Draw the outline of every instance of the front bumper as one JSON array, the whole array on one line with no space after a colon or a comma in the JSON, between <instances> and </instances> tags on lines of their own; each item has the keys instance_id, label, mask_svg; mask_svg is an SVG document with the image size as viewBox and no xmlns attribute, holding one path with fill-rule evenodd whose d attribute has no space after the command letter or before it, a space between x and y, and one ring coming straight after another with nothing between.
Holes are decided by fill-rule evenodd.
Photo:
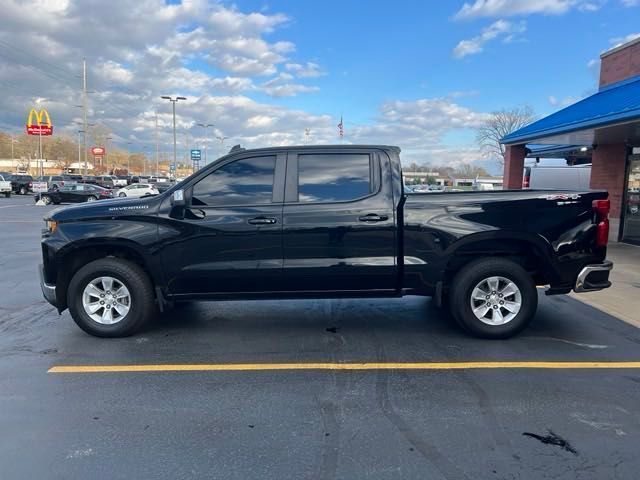
<instances>
[{"instance_id":1,"label":"front bumper","mask_svg":"<svg viewBox=\"0 0 640 480\"><path fill-rule=\"evenodd\" d=\"M55 307L57 307L56 288L56 286L45 283L44 271L44 267L41 263L39 266L39 272L41 289L44 297L49 303Z\"/></svg>"},{"instance_id":2,"label":"front bumper","mask_svg":"<svg viewBox=\"0 0 640 480\"><path fill-rule=\"evenodd\" d=\"M600 290L610 287L612 283L608 280L609 274L613 267L613 262L606 260L599 264L590 264L583 267L577 277L574 289L576 293L588 292Z\"/></svg>"}]
</instances>

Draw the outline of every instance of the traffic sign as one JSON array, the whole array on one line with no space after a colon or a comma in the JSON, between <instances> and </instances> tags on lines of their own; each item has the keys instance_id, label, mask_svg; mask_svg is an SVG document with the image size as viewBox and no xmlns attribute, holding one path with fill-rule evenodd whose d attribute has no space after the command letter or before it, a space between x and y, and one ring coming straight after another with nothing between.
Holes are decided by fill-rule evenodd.
<instances>
[{"instance_id":1,"label":"traffic sign","mask_svg":"<svg viewBox=\"0 0 640 480\"><path fill-rule=\"evenodd\" d=\"M193 161L197 161L201 160L201 150L197 149L193 149L190 151L191 155L191 160Z\"/></svg>"},{"instance_id":2,"label":"traffic sign","mask_svg":"<svg viewBox=\"0 0 640 480\"><path fill-rule=\"evenodd\" d=\"M91 148L91 152L94 156L99 157L104 156L106 152L105 148L103 147L96 146Z\"/></svg>"},{"instance_id":3,"label":"traffic sign","mask_svg":"<svg viewBox=\"0 0 640 480\"><path fill-rule=\"evenodd\" d=\"M175 172L176 170L176 165L175 163L171 163L170 166L170 172Z\"/></svg>"}]
</instances>

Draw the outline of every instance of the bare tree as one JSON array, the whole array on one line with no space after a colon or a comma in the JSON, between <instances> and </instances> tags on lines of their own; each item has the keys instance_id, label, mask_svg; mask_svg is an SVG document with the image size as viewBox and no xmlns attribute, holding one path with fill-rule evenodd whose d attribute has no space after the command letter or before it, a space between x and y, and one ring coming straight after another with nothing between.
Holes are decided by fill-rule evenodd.
<instances>
[{"instance_id":1,"label":"bare tree","mask_svg":"<svg viewBox=\"0 0 640 480\"><path fill-rule=\"evenodd\" d=\"M535 115L533 109L527 106L509 109L505 109L491 113L489 117L477 131L476 139L485 157L496 160L502 166L504 166L505 160L505 146L500 143L501 139L505 136L529 124L535 120Z\"/></svg>"}]
</instances>

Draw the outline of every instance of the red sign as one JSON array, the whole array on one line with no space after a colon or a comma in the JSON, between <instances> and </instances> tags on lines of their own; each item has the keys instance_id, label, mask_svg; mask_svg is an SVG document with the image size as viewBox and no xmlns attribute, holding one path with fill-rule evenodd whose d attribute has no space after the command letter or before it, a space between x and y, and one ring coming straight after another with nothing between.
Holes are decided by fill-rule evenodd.
<instances>
[{"instance_id":1,"label":"red sign","mask_svg":"<svg viewBox=\"0 0 640 480\"><path fill-rule=\"evenodd\" d=\"M53 133L53 127L45 125L27 125L27 135L34 135L51 136Z\"/></svg>"},{"instance_id":2,"label":"red sign","mask_svg":"<svg viewBox=\"0 0 640 480\"><path fill-rule=\"evenodd\" d=\"M29 113L26 125L27 135L40 135L49 136L53 134L53 127L48 113L46 109L41 109L39 112L32 108ZM35 116L35 122L33 121Z\"/></svg>"},{"instance_id":3,"label":"red sign","mask_svg":"<svg viewBox=\"0 0 640 480\"><path fill-rule=\"evenodd\" d=\"M104 156L106 152L105 148L103 147L92 147L91 149L91 153L95 156Z\"/></svg>"}]
</instances>

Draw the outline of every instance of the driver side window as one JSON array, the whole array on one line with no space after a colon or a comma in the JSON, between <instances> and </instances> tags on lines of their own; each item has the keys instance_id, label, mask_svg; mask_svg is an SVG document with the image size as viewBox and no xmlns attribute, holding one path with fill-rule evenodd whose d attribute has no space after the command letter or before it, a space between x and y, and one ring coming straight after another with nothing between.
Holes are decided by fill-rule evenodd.
<instances>
[{"instance_id":1,"label":"driver side window","mask_svg":"<svg viewBox=\"0 0 640 480\"><path fill-rule=\"evenodd\" d=\"M201 180L194 186L192 196L192 204L203 206L230 206L267 204L272 203L273 183L276 160L275 156L258 157L241 159L224 165L211 173Z\"/></svg>"}]
</instances>

